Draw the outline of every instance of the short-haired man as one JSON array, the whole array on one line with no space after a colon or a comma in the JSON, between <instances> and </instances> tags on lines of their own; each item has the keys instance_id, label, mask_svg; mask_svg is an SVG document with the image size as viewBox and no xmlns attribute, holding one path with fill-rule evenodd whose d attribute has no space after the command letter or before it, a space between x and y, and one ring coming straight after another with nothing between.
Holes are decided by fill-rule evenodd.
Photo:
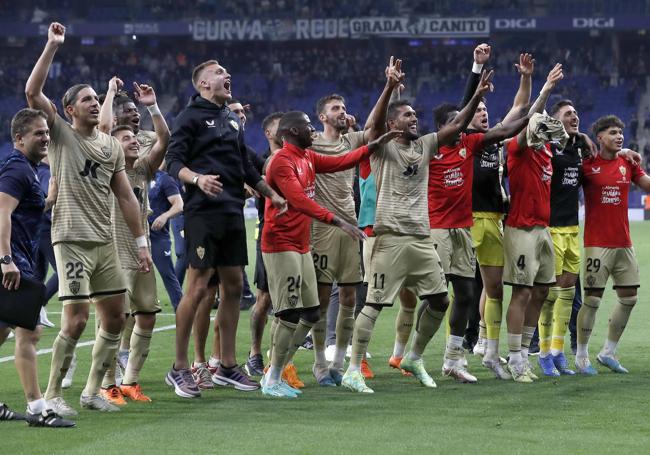
<instances>
[{"instance_id":1,"label":"short-haired man","mask_svg":"<svg viewBox=\"0 0 650 455\"><path fill-rule=\"evenodd\" d=\"M188 187L185 199L185 228L186 246L189 262L187 290L176 312L176 359L165 380L179 396L189 398L201 396L190 370L187 351L192 324L199 303L206 295L210 280L217 272L223 289L217 320L221 339L221 363L212 380L229 384L240 390L256 390L259 386L250 380L237 365L235 354L235 342L239 313L239 303L242 291L242 268L247 262L246 234L243 213L245 183L271 199L272 205L281 210L286 210L286 201L275 193L262 179L249 160L239 119L226 106L231 97L231 75L214 59L199 64L193 71L192 82L198 94L194 95L186 109L179 114L172 135L167 157L170 176L179 178Z\"/></svg>"},{"instance_id":2,"label":"short-haired man","mask_svg":"<svg viewBox=\"0 0 650 455\"><path fill-rule=\"evenodd\" d=\"M47 154L50 141L46 115L42 111L31 109L23 109L14 116L11 123L11 134L15 149L0 168L0 261L2 273L2 286L10 291L19 291L21 279L34 277L39 230L46 204L44 193L40 186L37 174L37 165ZM74 422L62 419L56 412L49 408L42 396L38 382L36 352L36 347L43 329L38 325L34 331L15 326L16 343L15 350L15 361L27 403L27 422L33 426L58 427L74 427ZM0 404L0 420L18 420L19 416L7 408L5 404ZM12 327L0 321L0 345L5 341ZM47 205L51 205L51 199Z\"/></svg>"},{"instance_id":3,"label":"short-haired man","mask_svg":"<svg viewBox=\"0 0 650 455\"><path fill-rule=\"evenodd\" d=\"M89 315L90 300L94 299L101 322L92 354L92 363L87 383L80 398L82 407L103 411L119 411L117 407L105 400L100 394L100 385L107 367L117 351L124 320L123 314L125 285L117 254L114 248L110 217L111 191L115 196L131 232L136 240L139 270L148 273L152 264L145 233L139 221L139 206L124 170L124 154L116 139L98 130L100 108L97 94L90 86L82 84L71 87L63 97L63 107L72 124L68 123L57 114L54 105L42 92L54 56L65 37L65 27L58 23L51 23L48 32L48 41L26 84L26 95L29 106L41 109L47 116L51 134L50 161L58 188L57 202L53 210L53 223L52 236L59 275L59 299L64 302L61 330L54 341L50 374L46 397L59 415L76 415L76 411L69 406L62 397L61 382L69 367L78 340L85 328Z\"/></svg>"},{"instance_id":4,"label":"short-haired man","mask_svg":"<svg viewBox=\"0 0 650 455\"><path fill-rule=\"evenodd\" d=\"M625 125L617 116L610 115L598 119L591 128L599 146L599 154L583 162L582 166L585 201L585 224L584 237L585 257L583 269L585 296L577 321L577 350L575 360L577 372L594 376L597 372L590 362L588 354L588 344L607 281L611 275L617 296L608 324L608 333L603 348L597 356L598 362L617 373L629 373L616 357L617 346L627 324L632 310L637 301L637 295L640 284L639 268L630 236L628 216L628 194L632 182L646 192L650 192L650 179L639 165L617 155L622 149L624 140L623 131Z\"/></svg>"}]
</instances>

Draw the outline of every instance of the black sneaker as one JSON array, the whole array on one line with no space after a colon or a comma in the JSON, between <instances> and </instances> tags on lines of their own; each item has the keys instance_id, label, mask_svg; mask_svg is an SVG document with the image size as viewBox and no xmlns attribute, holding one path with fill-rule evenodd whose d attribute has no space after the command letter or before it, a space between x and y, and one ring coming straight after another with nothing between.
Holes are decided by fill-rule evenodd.
<instances>
[{"instance_id":1,"label":"black sneaker","mask_svg":"<svg viewBox=\"0 0 650 455\"><path fill-rule=\"evenodd\" d=\"M261 354L257 354L249 357L244 367L249 376L264 376L264 366L263 357Z\"/></svg>"},{"instance_id":2,"label":"black sneaker","mask_svg":"<svg viewBox=\"0 0 650 455\"><path fill-rule=\"evenodd\" d=\"M299 349L312 350L313 350L314 345L313 344L313 339L311 335L309 333L305 338L305 339Z\"/></svg>"},{"instance_id":3,"label":"black sneaker","mask_svg":"<svg viewBox=\"0 0 650 455\"><path fill-rule=\"evenodd\" d=\"M240 310L243 311L249 310L256 302L256 296L251 293L247 294L245 294L241 296L240 303Z\"/></svg>"},{"instance_id":4,"label":"black sneaker","mask_svg":"<svg viewBox=\"0 0 650 455\"><path fill-rule=\"evenodd\" d=\"M12 410L4 403L0 403L0 421L19 420L26 420L27 417Z\"/></svg>"},{"instance_id":5,"label":"black sneaker","mask_svg":"<svg viewBox=\"0 0 650 455\"><path fill-rule=\"evenodd\" d=\"M236 389L242 391L254 391L259 389L260 387L259 383L251 380L244 372L241 367L237 366L225 368L222 364L213 375L212 380L216 385L223 386L232 386Z\"/></svg>"},{"instance_id":6,"label":"black sneaker","mask_svg":"<svg viewBox=\"0 0 650 455\"><path fill-rule=\"evenodd\" d=\"M73 421L64 419L50 409L47 409L37 414L31 414L28 409L27 416L27 421L29 426L39 427L60 428L68 428L73 427L76 425Z\"/></svg>"}]
</instances>

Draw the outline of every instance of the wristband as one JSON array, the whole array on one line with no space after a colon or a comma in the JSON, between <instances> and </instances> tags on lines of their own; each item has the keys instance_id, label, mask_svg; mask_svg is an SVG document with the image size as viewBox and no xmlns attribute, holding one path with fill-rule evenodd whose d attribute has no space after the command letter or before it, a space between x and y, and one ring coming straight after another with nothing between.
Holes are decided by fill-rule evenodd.
<instances>
[{"instance_id":1,"label":"wristband","mask_svg":"<svg viewBox=\"0 0 650 455\"><path fill-rule=\"evenodd\" d=\"M199 177L200 179L200 174L197 174L192 178L191 183L194 185L198 185Z\"/></svg>"},{"instance_id":2,"label":"wristband","mask_svg":"<svg viewBox=\"0 0 650 455\"><path fill-rule=\"evenodd\" d=\"M481 74L484 64L479 64L475 62L474 61L472 68L472 72L477 74Z\"/></svg>"},{"instance_id":3,"label":"wristband","mask_svg":"<svg viewBox=\"0 0 650 455\"><path fill-rule=\"evenodd\" d=\"M158 115L162 116L161 112L157 104L157 103L150 106L147 106L147 110L148 110L151 116Z\"/></svg>"},{"instance_id":4,"label":"wristband","mask_svg":"<svg viewBox=\"0 0 650 455\"><path fill-rule=\"evenodd\" d=\"M141 235L135 239L137 247L140 248L147 248L148 246L148 244L147 239L145 235Z\"/></svg>"}]
</instances>

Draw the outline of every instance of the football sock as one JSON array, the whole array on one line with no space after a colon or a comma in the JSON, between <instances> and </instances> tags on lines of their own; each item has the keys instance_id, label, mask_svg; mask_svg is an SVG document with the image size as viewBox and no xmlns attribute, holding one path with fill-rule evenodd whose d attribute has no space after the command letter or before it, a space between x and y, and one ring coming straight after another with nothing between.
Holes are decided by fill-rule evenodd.
<instances>
[{"instance_id":1,"label":"football sock","mask_svg":"<svg viewBox=\"0 0 650 455\"><path fill-rule=\"evenodd\" d=\"M553 317L554 309L559 292L559 287L551 287L547 296L542 306L538 322L539 336L540 357L544 358L550 354L552 334L553 324Z\"/></svg>"},{"instance_id":2,"label":"football sock","mask_svg":"<svg viewBox=\"0 0 650 455\"><path fill-rule=\"evenodd\" d=\"M608 325L608 334L607 339L614 343L618 343L624 331L629 319L631 313L637 301L637 296L629 297L618 298L616 304L615 304L610 317ZM613 355L614 351L607 351Z\"/></svg>"},{"instance_id":3,"label":"football sock","mask_svg":"<svg viewBox=\"0 0 650 455\"><path fill-rule=\"evenodd\" d=\"M211 368L218 368L220 365L220 359L215 358L211 356L208 361L208 366Z\"/></svg>"},{"instance_id":4,"label":"football sock","mask_svg":"<svg viewBox=\"0 0 650 455\"><path fill-rule=\"evenodd\" d=\"M510 358L509 363L514 364L522 362L521 350L522 342L522 334L508 333L508 338L509 356Z\"/></svg>"},{"instance_id":5,"label":"football sock","mask_svg":"<svg viewBox=\"0 0 650 455\"><path fill-rule=\"evenodd\" d=\"M114 355L106 369L106 370L102 379L101 386L103 388L107 388L111 386L117 385L116 382L116 377L115 379L116 373L117 361Z\"/></svg>"},{"instance_id":6,"label":"football sock","mask_svg":"<svg viewBox=\"0 0 650 455\"><path fill-rule=\"evenodd\" d=\"M411 349L408 355L409 360L419 360L428 344L440 327L445 316L445 311L437 311L431 308L428 303L423 303L418 311L418 314L416 326L416 332L411 345Z\"/></svg>"},{"instance_id":7,"label":"football sock","mask_svg":"<svg viewBox=\"0 0 650 455\"><path fill-rule=\"evenodd\" d=\"M555 357L564 351L564 342L566 333L568 329L569 323L571 316L573 300L575 295L575 286L565 288L560 288L558 297L555 303L553 311L553 324L552 331L551 352Z\"/></svg>"},{"instance_id":8,"label":"football sock","mask_svg":"<svg viewBox=\"0 0 650 455\"><path fill-rule=\"evenodd\" d=\"M95 395L99 393L100 385L107 369L110 364L114 359L116 353L119 346L120 338L121 333L109 333L102 328L98 328L96 339L92 352L92 360L89 374L87 382L82 394L86 396Z\"/></svg>"},{"instance_id":9,"label":"football sock","mask_svg":"<svg viewBox=\"0 0 650 455\"><path fill-rule=\"evenodd\" d=\"M396 333L393 354L393 356L398 358L403 357L405 349L407 344L413 327L415 310L414 308L405 308L400 306L395 322L395 329Z\"/></svg>"},{"instance_id":10,"label":"football sock","mask_svg":"<svg viewBox=\"0 0 650 455\"><path fill-rule=\"evenodd\" d=\"M581 307L577 317L577 344L587 346L590 338L595 322L596 314L600 304L601 298L594 296L587 295L584 299L582 307Z\"/></svg>"},{"instance_id":11,"label":"football sock","mask_svg":"<svg viewBox=\"0 0 650 455\"><path fill-rule=\"evenodd\" d=\"M526 361L528 358L528 353L531 341L534 335L536 327L524 326L522 332L521 350L521 354L522 360Z\"/></svg>"},{"instance_id":12,"label":"football sock","mask_svg":"<svg viewBox=\"0 0 650 455\"><path fill-rule=\"evenodd\" d=\"M70 337L65 336L62 332L59 332L53 344L51 364L47 390L44 397L48 400L62 396L62 391L61 384L70 366L76 345L78 341Z\"/></svg>"},{"instance_id":13,"label":"football sock","mask_svg":"<svg viewBox=\"0 0 650 455\"><path fill-rule=\"evenodd\" d=\"M32 401L28 401L28 409L30 413L35 414L39 414L44 410L47 408L47 404L44 398L40 397L42 398Z\"/></svg>"},{"instance_id":14,"label":"football sock","mask_svg":"<svg viewBox=\"0 0 650 455\"><path fill-rule=\"evenodd\" d=\"M377 319L379 315L380 311L375 308L365 305L356 319L353 333L352 344L352 350L349 368L352 371L359 370L362 361L364 357Z\"/></svg>"},{"instance_id":15,"label":"football sock","mask_svg":"<svg viewBox=\"0 0 650 455\"><path fill-rule=\"evenodd\" d=\"M482 319L479 323L479 339L486 339L487 337L487 331L485 322Z\"/></svg>"},{"instance_id":16,"label":"football sock","mask_svg":"<svg viewBox=\"0 0 650 455\"><path fill-rule=\"evenodd\" d=\"M121 341L119 351L129 351L132 334L135 326L135 317L127 313L125 324L122 333Z\"/></svg>"},{"instance_id":17,"label":"football sock","mask_svg":"<svg viewBox=\"0 0 650 455\"><path fill-rule=\"evenodd\" d=\"M267 385L272 385L280 381L281 376L285 363L287 363L288 354L293 342L297 329L299 325L278 319L277 325L273 339L273 345L271 361L267 381ZM302 337L299 345L301 344L308 330Z\"/></svg>"},{"instance_id":18,"label":"football sock","mask_svg":"<svg viewBox=\"0 0 650 455\"><path fill-rule=\"evenodd\" d=\"M500 335L500 330L502 319L502 300L486 297L484 312L484 316L486 329L487 339L490 340L498 340Z\"/></svg>"},{"instance_id":19,"label":"football sock","mask_svg":"<svg viewBox=\"0 0 650 455\"><path fill-rule=\"evenodd\" d=\"M305 320L301 318L295 329L292 342L289 346L288 354L287 352L286 357L286 364L293 360L293 358L296 352L303 343L305 338L312 328L314 324ZM281 324L287 321L280 321L280 325ZM276 336L277 334L277 328L276 330ZM280 327L278 325L278 330Z\"/></svg>"},{"instance_id":20,"label":"football sock","mask_svg":"<svg viewBox=\"0 0 650 455\"><path fill-rule=\"evenodd\" d=\"M325 351L326 327L327 320L326 317L326 313L322 314L318 322L314 324L311 330L313 342L313 347L315 358L316 364L320 366L326 366Z\"/></svg>"},{"instance_id":21,"label":"football sock","mask_svg":"<svg viewBox=\"0 0 650 455\"><path fill-rule=\"evenodd\" d=\"M273 340L275 332L276 331L279 324L280 319L276 317L275 316L272 320L270 330L270 340L269 355L269 359L272 355L273 345Z\"/></svg>"},{"instance_id":22,"label":"football sock","mask_svg":"<svg viewBox=\"0 0 650 455\"><path fill-rule=\"evenodd\" d=\"M354 308L339 304L339 307L336 324L336 345L334 358L332 364L332 368L343 368L346 351L353 333L355 321L354 318Z\"/></svg>"},{"instance_id":23,"label":"football sock","mask_svg":"<svg viewBox=\"0 0 650 455\"><path fill-rule=\"evenodd\" d=\"M133 330L130 342L131 349L123 381L126 384L134 384L138 382L140 371L149 353L153 330L146 330L136 326Z\"/></svg>"},{"instance_id":24,"label":"football sock","mask_svg":"<svg viewBox=\"0 0 650 455\"><path fill-rule=\"evenodd\" d=\"M462 345L463 341L463 337L452 335L450 335L447 341L444 357L444 363L447 364L454 363L459 360L460 360L464 352Z\"/></svg>"}]
</instances>

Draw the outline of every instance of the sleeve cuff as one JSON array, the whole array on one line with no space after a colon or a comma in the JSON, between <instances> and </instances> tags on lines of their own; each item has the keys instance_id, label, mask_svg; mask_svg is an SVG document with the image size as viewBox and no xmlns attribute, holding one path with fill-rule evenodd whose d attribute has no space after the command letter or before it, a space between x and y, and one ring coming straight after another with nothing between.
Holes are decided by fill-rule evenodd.
<instances>
[{"instance_id":1,"label":"sleeve cuff","mask_svg":"<svg viewBox=\"0 0 650 455\"><path fill-rule=\"evenodd\" d=\"M481 74L484 64L478 64L475 62L474 61L472 68L472 72L476 74Z\"/></svg>"}]
</instances>

